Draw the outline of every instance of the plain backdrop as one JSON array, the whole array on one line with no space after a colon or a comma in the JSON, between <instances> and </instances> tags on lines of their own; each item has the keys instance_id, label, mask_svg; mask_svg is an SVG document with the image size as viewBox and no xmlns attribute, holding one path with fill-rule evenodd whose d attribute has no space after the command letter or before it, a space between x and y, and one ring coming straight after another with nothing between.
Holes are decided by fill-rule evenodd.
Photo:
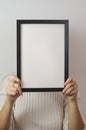
<instances>
[{"instance_id":1,"label":"plain backdrop","mask_svg":"<svg viewBox=\"0 0 86 130\"><path fill-rule=\"evenodd\" d=\"M5 75L16 72L16 19L69 19L69 45L69 70L70 76L72 76L78 83L80 93L81 97L82 105L84 113L84 115L86 120L86 104L85 100L86 96L86 0L13 0L0 0L0 81Z\"/></svg>"}]
</instances>

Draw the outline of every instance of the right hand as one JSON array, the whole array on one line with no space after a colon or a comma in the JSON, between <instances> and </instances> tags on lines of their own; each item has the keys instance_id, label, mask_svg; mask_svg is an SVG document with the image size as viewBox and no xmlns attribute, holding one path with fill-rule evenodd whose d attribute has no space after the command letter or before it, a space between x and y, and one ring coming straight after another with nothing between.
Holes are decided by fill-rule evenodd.
<instances>
[{"instance_id":1,"label":"right hand","mask_svg":"<svg viewBox=\"0 0 86 130\"><path fill-rule=\"evenodd\" d=\"M7 92L6 90L7 94L7 98L10 102L14 103L17 98L21 95L22 95L21 85L21 81L20 80L17 76L13 76L12 80L10 82L7 87Z\"/></svg>"}]
</instances>

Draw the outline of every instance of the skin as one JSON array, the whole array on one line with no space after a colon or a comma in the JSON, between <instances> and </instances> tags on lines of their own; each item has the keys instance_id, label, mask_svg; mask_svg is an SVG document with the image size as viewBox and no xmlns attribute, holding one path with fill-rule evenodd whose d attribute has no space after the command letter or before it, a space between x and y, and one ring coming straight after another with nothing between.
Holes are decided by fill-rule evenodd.
<instances>
[{"instance_id":1,"label":"skin","mask_svg":"<svg viewBox=\"0 0 86 130\"><path fill-rule=\"evenodd\" d=\"M84 128L84 124L80 114L77 101L77 97L78 89L76 81L74 81L70 76L65 83L65 87L62 92L65 97L67 98L68 106L68 130L83 130ZM8 86L7 87L7 97L5 101L4 105L1 111L0 112L0 130L9 130L10 121L12 109L12 107L17 98L22 95L21 84L21 83L20 79L15 76L14 77L12 81L11 80Z\"/></svg>"},{"instance_id":2,"label":"skin","mask_svg":"<svg viewBox=\"0 0 86 130\"><path fill-rule=\"evenodd\" d=\"M77 82L72 79L74 78L69 77L65 83L65 87L63 91L64 96L67 98L68 106L68 130L83 130L84 128L84 124L82 119L80 113L78 106L77 100L78 88Z\"/></svg>"}]
</instances>

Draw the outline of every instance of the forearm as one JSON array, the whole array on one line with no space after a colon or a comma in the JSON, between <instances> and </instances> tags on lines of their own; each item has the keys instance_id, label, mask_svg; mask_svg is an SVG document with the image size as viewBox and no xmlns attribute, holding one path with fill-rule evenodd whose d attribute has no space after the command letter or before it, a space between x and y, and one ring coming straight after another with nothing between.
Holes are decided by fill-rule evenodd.
<instances>
[{"instance_id":1,"label":"forearm","mask_svg":"<svg viewBox=\"0 0 86 130\"><path fill-rule=\"evenodd\" d=\"M7 99L6 98L5 103L1 111L0 112L0 130L9 130L10 121L12 109L13 103L12 103Z\"/></svg>"},{"instance_id":2,"label":"forearm","mask_svg":"<svg viewBox=\"0 0 86 130\"><path fill-rule=\"evenodd\" d=\"M68 120L69 121L68 126L68 130L83 130L84 128L84 124L82 119L80 113L77 102L77 100L72 100L74 101L69 101L68 106L69 115Z\"/></svg>"}]
</instances>

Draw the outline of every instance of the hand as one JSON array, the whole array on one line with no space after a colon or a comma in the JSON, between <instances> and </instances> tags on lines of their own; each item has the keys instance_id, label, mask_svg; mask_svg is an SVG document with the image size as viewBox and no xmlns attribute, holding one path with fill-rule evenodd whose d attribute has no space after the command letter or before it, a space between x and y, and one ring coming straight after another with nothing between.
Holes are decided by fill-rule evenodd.
<instances>
[{"instance_id":1,"label":"hand","mask_svg":"<svg viewBox=\"0 0 86 130\"><path fill-rule=\"evenodd\" d=\"M63 92L64 96L65 96L70 100L76 100L77 99L78 87L76 81L74 81L70 76L65 83L65 85L64 83L65 87L62 92Z\"/></svg>"},{"instance_id":2,"label":"hand","mask_svg":"<svg viewBox=\"0 0 86 130\"><path fill-rule=\"evenodd\" d=\"M13 76L13 79L12 79L7 87L7 98L10 102L14 103L17 98L21 95L22 95L21 84L21 83L20 79L15 76Z\"/></svg>"}]
</instances>

